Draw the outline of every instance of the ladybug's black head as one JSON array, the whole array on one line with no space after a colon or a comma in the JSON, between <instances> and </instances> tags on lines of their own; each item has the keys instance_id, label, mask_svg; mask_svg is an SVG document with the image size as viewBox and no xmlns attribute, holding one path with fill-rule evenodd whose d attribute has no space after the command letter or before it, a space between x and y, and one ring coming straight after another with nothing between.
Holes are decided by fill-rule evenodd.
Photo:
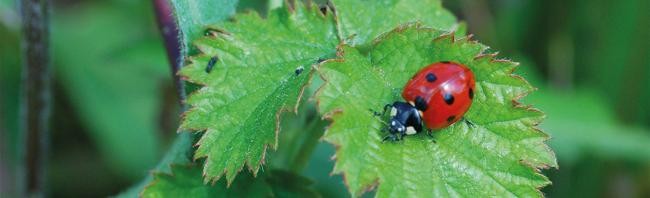
<instances>
[{"instance_id":1,"label":"ladybug's black head","mask_svg":"<svg viewBox=\"0 0 650 198\"><path fill-rule=\"evenodd\" d=\"M418 109L414 106L408 103L402 102L393 102L395 103L386 106L385 108L390 108L390 114L391 118L389 124L389 130L390 134L387 138L395 140L396 139L401 139L402 136L414 134L422 130L422 121L420 113ZM401 138L397 138L398 135Z\"/></svg>"}]
</instances>

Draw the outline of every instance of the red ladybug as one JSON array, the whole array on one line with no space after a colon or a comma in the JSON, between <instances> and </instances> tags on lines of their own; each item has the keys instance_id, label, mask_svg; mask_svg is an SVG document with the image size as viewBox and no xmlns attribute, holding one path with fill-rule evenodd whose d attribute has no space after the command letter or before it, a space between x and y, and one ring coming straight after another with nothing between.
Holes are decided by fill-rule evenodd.
<instances>
[{"instance_id":1,"label":"red ladybug","mask_svg":"<svg viewBox=\"0 0 650 198\"><path fill-rule=\"evenodd\" d=\"M475 85L475 81L474 76L471 70L462 64L450 62L439 62L430 65L422 69L413 76L406 84L403 90L402 95L406 102L397 101L392 104L387 104L384 108L384 113L390 108L391 117L389 125L389 135L383 140L401 140L403 136L415 134L422 131L424 122L425 127L431 130L441 129L451 125L461 119L471 105L473 97Z\"/></svg>"}]
</instances>

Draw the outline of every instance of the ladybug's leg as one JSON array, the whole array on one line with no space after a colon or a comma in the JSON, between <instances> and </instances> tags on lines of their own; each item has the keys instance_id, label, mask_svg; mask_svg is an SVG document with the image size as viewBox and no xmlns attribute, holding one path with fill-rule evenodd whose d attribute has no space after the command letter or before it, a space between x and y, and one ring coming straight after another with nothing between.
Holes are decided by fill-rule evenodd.
<instances>
[{"instance_id":1,"label":"ladybug's leg","mask_svg":"<svg viewBox=\"0 0 650 198\"><path fill-rule=\"evenodd\" d=\"M427 129L427 134L431 139L434 144L437 143L435 138L434 138L432 129Z\"/></svg>"},{"instance_id":2,"label":"ladybug's leg","mask_svg":"<svg viewBox=\"0 0 650 198\"><path fill-rule=\"evenodd\" d=\"M391 142L399 141L401 139L395 134L390 134L386 136L385 136L382 141L383 142L387 141L388 139Z\"/></svg>"},{"instance_id":3,"label":"ladybug's leg","mask_svg":"<svg viewBox=\"0 0 650 198\"><path fill-rule=\"evenodd\" d=\"M405 135L406 137L406 133L407 132L403 131L399 133L399 140L403 140L404 138Z\"/></svg>"},{"instance_id":4,"label":"ladybug's leg","mask_svg":"<svg viewBox=\"0 0 650 198\"><path fill-rule=\"evenodd\" d=\"M384 137L382 142L386 142L384 141L389 140L392 142L403 140L404 136L406 136L407 135L403 132L398 132L400 133L391 133L388 135Z\"/></svg>"},{"instance_id":5,"label":"ladybug's leg","mask_svg":"<svg viewBox=\"0 0 650 198\"><path fill-rule=\"evenodd\" d=\"M392 104L386 104L383 109L382 115L385 115L388 110L394 107L393 106Z\"/></svg>"},{"instance_id":6,"label":"ladybug's leg","mask_svg":"<svg viewBox=\"0 0 650 198\"><path fill-rule=\"evenodd\" d=\"M462 119L468 126L473 128L474 126L475 128L475 124L464 117L462 117Z\"/></svg>"},{"instance_id":7,"label":"ladybug's leg","mask_svg":"<svg viewBox=\"0 0 650 198\"><path fill-rule=\"evenodd\" d=\"M367 109L374 115L372 116L380 117L382 114L383 116L383 114L373 110L374 109Z\"/></svg>"},{"instance_id":8,"label":"ladybug's leg","mask_svg":"<svg viewBox=\"0 0 650 198\"><path fill-rule=\"evenodd\" d=\"M433 130L431 129L426 129L426 133L431 139L434 144L436 143L436 141L433 135Z\"/></svg>"},{"instance_id":9,"label":"ladybug's leg","mask_svg":"<svg viewBox=\"0 0 650 198\"><path fill-rule=\"evenodd\" d=\"M384 142L392 137L390 136L392 135L387 135L389 136L385 136L382 141L383 142Z\"/></svg>"},{"instance_id":10,"label":"ladybug's leg","mask_svg":"<svg viewBox=\"0 0 650 198\"><path fill-rule=\"evenodd\" d=\"M392 108L392 104L386 104L383 109L382 113L380 113L376 111L372 110L374 109L370 109L368 110L374 114L372 115L379 117L385 115L388 110Z\"/></svg>"}]
</instances>

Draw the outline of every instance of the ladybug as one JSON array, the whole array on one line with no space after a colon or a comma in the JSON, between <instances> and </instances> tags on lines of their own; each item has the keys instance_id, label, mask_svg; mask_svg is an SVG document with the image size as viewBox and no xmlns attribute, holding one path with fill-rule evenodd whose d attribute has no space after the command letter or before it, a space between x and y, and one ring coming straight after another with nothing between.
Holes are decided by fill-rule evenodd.
<instances>
[{"instance_id":1,"label":"ladybug","mask_svg":"<svg viewBox=\"0 0 650 198\"><path fill-rule=\"evenodd\" d=\"M424 127L428 128L429 136L431 131L445 128L462 119L464 115L472 104L474 94L475 82L474 75L470 69L462 64L446 61L431 64L425 67L415 74L406 84L403 89L402 96L406 102L397 101L384 107L384 114L389 108L391 117L388 126L389 135L384 138L384 141L389 140L393 141L400 140L406 135L412 135L421 132Z\"/></svg>"}]
</instances>

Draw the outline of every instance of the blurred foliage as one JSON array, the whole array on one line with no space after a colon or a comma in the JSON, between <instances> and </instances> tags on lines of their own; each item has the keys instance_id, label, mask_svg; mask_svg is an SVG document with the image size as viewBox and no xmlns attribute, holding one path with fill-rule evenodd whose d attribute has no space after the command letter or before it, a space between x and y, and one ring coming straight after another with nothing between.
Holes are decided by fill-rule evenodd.
<instances>
[{"instance_id":1,"label":"blurred foliage","mask_svg":"<svg viewBox=\"0 0 650 198\"><path fill-rule=\"evenodd\" d=\"M545 110L550 115L540 128L550 132L553 138L549 144L555 149L560 165L560 170L546 171L553 182L553 186L545 189L550 197L596 197L606 194L616 197L644 197L642 196L621 196L630 193L635 194L648 193L647 189L650 185L643 179L648 176L640 175L635 176L634 172L643 173L645 168L650 162L650 131L644 128L622 125L613 118L613 114L606 104L595 91L587 90L580 90L573 93L560 92L547 89L543 89L526 98L527 102ZM612 188L628 185L622 192ZM619 177L625 177L625 181L618 181Z\"/></svg>"},{"instance_id":2,"label":"blurred foliage","mask_svg":"<svg viewBox=\"0 0 650 198\"><path fill-rule=\"evenodd\" d=\"M613 117L613 113L607 108L606 103L602 101L594 91L586 90L580 90L575 93L564 93L547 89L543 89L536 93L532 94L530 98L526 98L526 102L538 106L550 115L540 127L551 133L553 138L551 144L556 150L561 162L568 166L579 162L582 156L592 156L607 160L622 160L634 162L650 163L650 136L647 129L637 127L620 125Z\"/></svg>"},{"instance_id":3,"label":"blurred foliage","mask_svg":"<svg viewBox=\"0 0 650 198\"><path fill-rule=\"evenodd\" d=\"M15 194L16 189L20 187L10 179L16 177L20 167L18 143L20 139L17 132L18 128L18 118L20 70L20 57L18 53L20 49L20 39L16 25L10 21L17 17L11 8L13 7L12 1L1 0L0 3L0 194L5 193L9 195Z\"/></svg>"},{"instance_id":4,"label":"blurred foliage","mask_svg":"<svg viewBox=\"0 0 650 198\"><path fill-rule=\"evenodd\" d=\"M135 179L142 177L160 157L160 136L161 130L159 116L164 106L161 101L165 95L163 91L169 87L170 77L167 60L159 38L153 17L153 9L147 4L139 5L99 4L81 4L65 9L52 17L52 46L56 72L55 77L73 106L84 126L88 128L89 135L96 144L108 163L123 175ZM53 136L57 136L57 131L53 131Z\"/></svg>"},{"instance_id":5,"label":"blurred foliage","mask_svg":"<svg viewBox=\"0 0 650 198\"><path fill-rule=\"evenodd\" d=\"M650 127L650 74L650 43L648 39L650 35L650 1L644 0L623 0L612 3L600 0L595 2L591 1L579 1L566 8L569 14L568 18L573 19L566 25L564 29L574 42L575 50L575 77L580 85L593 86L601 90L601 94L614 106L619 119L626 123L642 123Z\"/></svg>"},{"instance_id":6,"label":"blurred foliage","mask_svg":"<svg viewBox=\"0 0 650 198\"><path fill-rule=\"evenodd\" d=\"M478 40L501 51L503 56L523 63L518 72L540 89L524 101L547 112L547 119L541 127L553 136L550 144L558 154L560 169L546 171L554 184L542 190L550 197L650 196L650 165L647 152L650 121L650 44L647 40L650 36L650 0L595 1L579 0L506 0L490 1L446 0L443 5L468 24L468 32L475 35ZM52 47L55 69L52 153L49 183L52 196L93 197L111 195L125 189L133 181L147 172L159 158L166 142L165 138L175 129L176 110L162 112L166 103L175 102L166 90L172 90L163 46L158 34L149 1L114 0L108 1L86 0L55 1L52 15ZM17 164L4 159L17 157L18 96L20 73L20 33L13 0L0 0L0 142L2 156L1 163ZM327 197L347 197L342 177L327 174L333 169L332 157L335 147L320 142L301 173L314 181L314 188ZM240 0L238 11L250 10L265 11L276 4L277 0ZM270 166L281 167L284 162L271 162Z\"/></svg>"},{"instance_id":7,"label":"blurred foliage","mask_svg":"<svg viewBox=\"0 0 650 198\"><path fill-rule=\"evenodd\" d=\"M20 38L16 29L11 28L5 24L0 24L0 41L2 44L0 47L0 113L2 113L0 117L0 137L7 138L10 140L17 140L16 133L7 133L10 132L17 131L18 125L18 112L20 75L16 75L20 73L20 57L18 53L20 49ZM3 149L7 149L14 150L16 143L15 141L8 141L9 144L2 144ZM0 7L3 10L7 8Z\"/></svg>"}]
</instances>

